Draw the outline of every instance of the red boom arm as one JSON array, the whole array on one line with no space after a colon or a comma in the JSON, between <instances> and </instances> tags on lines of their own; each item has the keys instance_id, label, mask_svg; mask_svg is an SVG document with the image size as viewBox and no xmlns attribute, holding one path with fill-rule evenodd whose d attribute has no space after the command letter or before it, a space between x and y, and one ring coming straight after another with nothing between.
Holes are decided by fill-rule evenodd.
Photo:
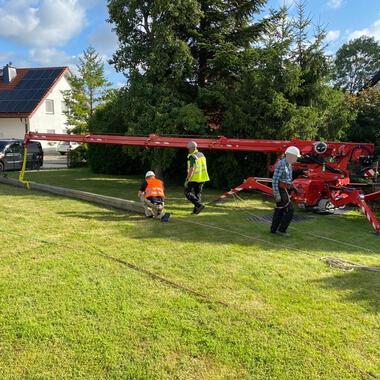
<instances>
[{"instance_id":1,"label":"red boom arm","mask_svg":"<svg viewBox=\"0 0 380 380\"><path fill-rule=\"evenodd\" d=\"M293 168L304 170L303 178L297 178L294 183L301 193L293 198L301 206L313 206L326 205L328 200L333 207L338 207L348 203L354 204L360 207L376 231L380 235L380 225L366 203L366 200L378 198L380 194L375 193L364 196L361 190L354 190L347 187L350 181L347 166L350 161L356 160L362 156L372 156L374 152L374 144L349 143L345 142L329 142L323 143L315 141L307 141L295 139L288 141L227 138L223 136L218 138L195 138L200 149L232 151L265 152L284 153L287 148L292 145L298 147L302 155L308 155L312 160L308 162L297 162ZM97 144L105 144L168 148L186 148L187 144L192 138L167 137L151 134L147 137L103 135L99 135L88 133L84 135L56 134L31 132L24 137L26 145L29 140L62 141ZM233 189L229 192L219 197L220 200L244 189L258 189L273 195L271 188L261 183L264 179L250 177L241 185ZM315 156L335 158L324 163Z\"/></svg>"},{"instance_id":2,"label":"red boom arm","mask_svg":"<svg viewBox=\"0 0 380 380\"><path fill-rule=\"evenodd\" d=\"M165 137L154 134L150 134L148 137L101 135L89 133L85 135L71 134L57 134L30 132L25 137L26 142L30 140L57 141L63 141L85 143L138 146L172 148L186 148L187 143L193 139L191 138ZM293 139L289 141L273 140L243 139L231 139L223 136L215 139L209 138L193 138L197 142L199 149L237 151L264 152L274 152L281 153L285 152L286 148L293 145L298 147L303 155L313 153L314 145L317 141L308 141ZM343 156L349 153L358 144L352 143L326 142L328 149L324 155L329 156ZM374 151L374 144L359 144L366 147L372 155Z\"/></svg>"}]
</instances>

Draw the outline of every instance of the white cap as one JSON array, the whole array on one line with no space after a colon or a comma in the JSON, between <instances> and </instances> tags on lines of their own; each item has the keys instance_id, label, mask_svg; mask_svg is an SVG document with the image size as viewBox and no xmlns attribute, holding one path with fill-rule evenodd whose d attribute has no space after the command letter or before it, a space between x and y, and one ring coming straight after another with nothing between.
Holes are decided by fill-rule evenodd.
<instances>
[{"instance_id":1,"label":"white cap","mask_svg":"<svg viewBox=\"0 0 380 380\"><path fill-rule=\"evenodd\" d=\"M290 146L286 149L285 154L288 153L296 156L299 157L301 156L300 151L297 147L294 146Z\"/></svg>"},{"instance_id":2,"label":"white cap","mask_svg":"<svg viewBox=\"0 0 380 380\"><path fill-rule=\"evenodd\" d=\"M152 171L148 171L147 173L146 171L145 178L147 178L153 176L155 176L155 173Z\"/></svg>"},{"instance_id":3,"label":"white cap","mask_svg":"<svg viewBox=\"0 0 380 380\"><path fill-rule=\"evenodd\" d=\"M191 141L187 144L187 148L190 149L194 148L195 150L197 147L197 143L195 141Z\"/></svg>"}]
</instances>

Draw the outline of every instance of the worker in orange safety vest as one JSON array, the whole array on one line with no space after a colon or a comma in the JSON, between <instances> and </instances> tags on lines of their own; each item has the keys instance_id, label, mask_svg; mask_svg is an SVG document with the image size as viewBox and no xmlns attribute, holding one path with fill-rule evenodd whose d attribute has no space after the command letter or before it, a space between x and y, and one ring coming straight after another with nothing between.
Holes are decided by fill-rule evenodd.
<instances>
[{"instance_id":1,"label":"worker in orange safety vest","mask_svg":"<svg viewBox=\"0 0 380 380\"><path fill-rule=\"evenodd\" d=\"M148 171L145 176L145 181L142 183L138 192L138 196L141 200L143 204L145 212L145 216L148 218L153 218L161 220L163 222L168 222L170 217L170 213L164 213L164 202L165 198L164 189L164 185L161 180L156 178L154 171Z\"/></svg>"}]
</instances>

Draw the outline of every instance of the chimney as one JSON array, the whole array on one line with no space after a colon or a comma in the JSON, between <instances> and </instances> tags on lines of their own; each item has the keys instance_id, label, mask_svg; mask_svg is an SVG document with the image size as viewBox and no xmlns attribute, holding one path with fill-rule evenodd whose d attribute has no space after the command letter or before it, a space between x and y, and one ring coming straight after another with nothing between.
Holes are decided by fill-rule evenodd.
<instances>
[{"instance_id":1,"label":"chimney","mask_svg":"<svg viewBox=\"0 0 380 380\"><path fill-rule=\"evenodd\" d=\"M3 67L3 82L4 84L8 84L10 83L16 78L17 74L16 68L12 67L12 63L10 61L10 63Z\"/></svg>"}]
</instances>

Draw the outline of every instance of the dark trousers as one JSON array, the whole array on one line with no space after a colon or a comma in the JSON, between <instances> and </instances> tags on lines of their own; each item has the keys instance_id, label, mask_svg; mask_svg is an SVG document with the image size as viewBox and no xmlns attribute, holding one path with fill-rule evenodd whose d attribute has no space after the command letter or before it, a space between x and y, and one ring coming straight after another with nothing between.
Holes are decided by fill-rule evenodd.
<instances>
[{"instance_id":1,"label":"dark trousers","mask_svg":"<svg viewBox=\"0 0 380 380\"><path fill-rule=\"evenodd\" d=\"M186 187L184 192L187 199L194 204L195 207L199 207L201 204L201 199L204 182L188 182L187 187Z\"/></svg>"},{"instance_id":2,"label":"dark trousers","mask_svg":"<svg viewBox=\"0 0 380 380\"><path fill-rule=\"evenodd\" d=\"M287 190L280 187L279 192L281 197L281 201L276 203L276 207L274 213L271 228L271 232L274 233L278 230L281 232L285 232L289 225L292 219L294 213L294 209L292 204Z\"/></svg>"}]
</instances>

